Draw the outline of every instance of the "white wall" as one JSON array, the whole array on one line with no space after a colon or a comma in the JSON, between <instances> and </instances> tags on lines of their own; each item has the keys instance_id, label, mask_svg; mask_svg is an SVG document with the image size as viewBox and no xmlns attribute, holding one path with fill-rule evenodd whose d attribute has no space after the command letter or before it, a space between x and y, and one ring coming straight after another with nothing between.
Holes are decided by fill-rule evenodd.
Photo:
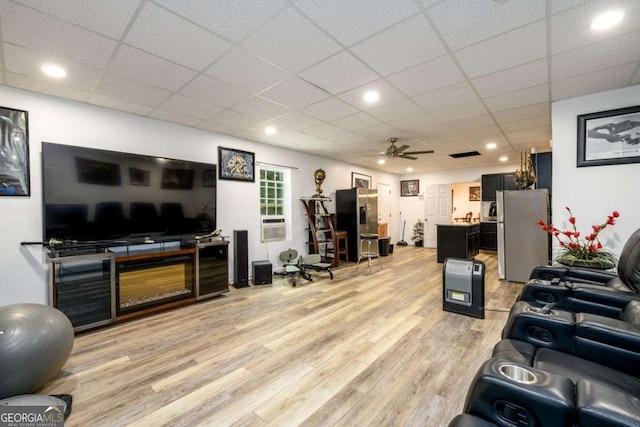
<instances>
[{"instance_id":1,"label":"white wall","mask_svg":"<svg viewBox=\"0 0 640 427\"><path fill-rule=\"evenodd\" d=\"M335 161L196 129L19 90L0 85L1 106L29 111L29 132L31 197L0 197L0 219L3 226L0 242L0 305L22 302L47 303L47 264L41 248L36 246L20 246L21 241L40 241L42 237L41 145L42 141L204 162L217 164L217 145L255 152L257 161L295 167L292 173L293 240L266 244L259 242L259 182L218 181L218 225L225 235L232 235L233 229L247 229L249 236L249 260L269 259L275 267L279 266L278 253L291 247L303 252L305 248L306 219L299 198L316 193L313 172L323 166L327 176L323 185L324 195L335 196L335 189L351 188L351 172L358 172L372 176L373 189L379 181L391 184L393 198L399 198L399 177ZM392 221L390 233L397 235L396 221ZM231 279L234 271L230 268Z\"/></svg>"},{"instance_id":2,"label":"white wall","mask_svg":"<svg viewBox=\"0 0 640 427\"><path fill-rule=\"evenodd\" d=\"M606 92L552 103L553 162L553 197L552 204L554 224L564 230L568 225L568 215L564 206L570 207L577 221L578 230L584 234L590 231L591 225L603 223L614 209L621 213L615 226L604 230L599 237L605 247L619 254L625 241L636 229L640 228L638 185L640 181L640 164L598 166L577 168L577 115L585 114L632 106L640 105L640 85L628 88Z\"/></svg>"}]
</instances>

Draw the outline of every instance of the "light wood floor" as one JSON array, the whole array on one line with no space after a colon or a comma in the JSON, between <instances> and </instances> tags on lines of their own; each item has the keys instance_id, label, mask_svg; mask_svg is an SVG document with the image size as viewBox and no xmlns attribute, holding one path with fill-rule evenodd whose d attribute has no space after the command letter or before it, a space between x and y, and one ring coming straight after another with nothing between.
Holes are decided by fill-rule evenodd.
<instances>
[{"instance_id":1,"label":"light wood floor","mask_svg":"<svg viewBox=\"0 0 640 427\"><path fill-rule=\"evenodd\" d=\"M435 262L435 249L396 246L393 254L383 258L383 270L342 264L332 281L323 273L315 273L313 283L300 280L296 289L280 278L270 286L243 288L205 302L78 336L71 356L60 375L40 392L73 394L73 411L66 426L191 426L195 425L276 426L446 426L453 416L461 412L467 388L478 366L490 355L521 285L496 280L497 255L481 253L478 258L487 264L486 287L486 318L482 320L442 311L442 265Z\"/></svg>"}]
</instances>

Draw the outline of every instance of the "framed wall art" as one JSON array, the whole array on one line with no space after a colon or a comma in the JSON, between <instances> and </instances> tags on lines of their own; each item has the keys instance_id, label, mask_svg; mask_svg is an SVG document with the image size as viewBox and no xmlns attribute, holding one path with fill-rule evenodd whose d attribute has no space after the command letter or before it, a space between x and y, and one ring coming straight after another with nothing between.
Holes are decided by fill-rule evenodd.
<instances>
[{"instance_id":1,"label":"framed wall art","mask_svg":"<svg viewBox=\"0 0 640 427\"><path fill-rule=\"evenodd\" d=\"M130 184L136 186L150 186L150 171L131 167L129 167Z\"/></svg>"},{"instance_id":2,"label":"framed wall art","mask_svg":"<svg viewBox=\"0 0 640 427\"><path fill-rule=\"evenodd\" d=\"M625 108L593 113L578 116L577 155L577 167L623 164L640 163L640 106Z\"/></svg>"},{"instance_id":3,"label":"framed wall art","mask_svg":"<svg viewBox=\"0 0 640 427\"><path fill-rule=\"evenodd\" d=\"M194 177L195 171L192 169L183 169L163 168L162 172L161 187L163 189L185 190L189 190L193 188Z\"/></svg>"},{"instance_id":4,"label":"framed wall art","mask_svg":"<svg viewBox=\"0 0 640 427\"><path fill-rule=\"evenodd\" d=\"M481 190L480 186L471 186L473 187L469 187L469 201L480 201L481 199Z\"/></svg>"},{"instance_id":5,"label":"framed wall art","mask_svg":"<svg viewBox=\"0 0 640 427\"><path fill-rule=\"evenodd\" d=\"M363 188L370 189L371 187L371 176L366 175L354 172L352 172L352 188Z\"/></svg>"},{"instance_id":6,"label":"framed wall art","mask_svg":"<svg viewBox=\"0 0 640 427\"><path fill-rule=\"evenodd\" d=\"M255 182L255 154L250 152L222 147L218 147L218 178L222 180L233 180L240 181Z\"/></svg>"},{"instance_id":7,"label":"framed wall art","mask_svg":"<svg viewBox=\"0 0 640 427\"><path fill-rule=\"evenodd\" d=\"M80 157L75 157L76 172L78 178L78 182L89 184L109 186L121 186L121 180L120 165L117 163L106 162Z\"/></svg>"},{"instance_id":8,"label":"framed wall art","mask_svg":"<svg viewBox=\"0 0 640 427\"><path fill-rule=\"evenodd\" d=\"M28 139L29 135L28 128L28 112L5 107L0 107L0 196L30 196L29 144Z\"/></svg>"},{"instance_id":9,"label":"framed wall art","mask_svg":"<svg viewBox=\"0 0 640 427\"><path fill-rule=\"evenodd\" d=\"M400 182L401 192L401 197L415 196L419 196L419 180L405 180Z\"/></svg>"}]
</instances>

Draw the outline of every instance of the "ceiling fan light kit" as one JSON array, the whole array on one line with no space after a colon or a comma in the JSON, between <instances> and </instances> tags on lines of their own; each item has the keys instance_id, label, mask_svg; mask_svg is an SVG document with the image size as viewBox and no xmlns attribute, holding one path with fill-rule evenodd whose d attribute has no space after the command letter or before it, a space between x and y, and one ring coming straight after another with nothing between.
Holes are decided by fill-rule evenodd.
<instances>
[{"instance_id":1,"label":"ceiling fan light kit","mask_svg":"<svg viewBox=\"0 0 640 427\"><path fill-rule=\"evenodd\" d=\"M434 152L433 150L413 151L404 151L409 148L411 148L407 145L403 145L399 147L394 146L398 139L396 138L389 138L388 141L390 144L385 153L386 157L391 159L396 158L400 158L413 160L417 160L417 157L413 157L414 155L423 154L430 154Z\"/></svg>"}]
</instances>

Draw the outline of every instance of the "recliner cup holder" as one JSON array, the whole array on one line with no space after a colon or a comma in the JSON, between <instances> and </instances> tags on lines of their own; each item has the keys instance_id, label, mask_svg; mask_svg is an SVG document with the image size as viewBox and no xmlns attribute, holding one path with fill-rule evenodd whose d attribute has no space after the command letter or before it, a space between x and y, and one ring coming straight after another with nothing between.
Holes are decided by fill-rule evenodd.
<instances>
[{"instance_id":1,"label":"recliner cup holder","mask_svg":"<svg viewBox=\"0 0 640 427\"><path fill-rule=\"evenodd\" d=\"M523 384L534 384L538 382L538 377L531 371L527 369L517 365L509 364L503 364L498 367L499 373L505 377L515 382Z\"/></svg>"},{"instance_id":2,"label":"recliner cup holder","mask_svg":"<svg viewBox=\"0 0 640 427\"><path fill-rule=\"evenodd\" d=\"M526 310L528 312L544 315L552 315L554 314L553 311L546 312L542 311L542 309L538 307L527 307Z\"/></svg>"}]
</instances>

